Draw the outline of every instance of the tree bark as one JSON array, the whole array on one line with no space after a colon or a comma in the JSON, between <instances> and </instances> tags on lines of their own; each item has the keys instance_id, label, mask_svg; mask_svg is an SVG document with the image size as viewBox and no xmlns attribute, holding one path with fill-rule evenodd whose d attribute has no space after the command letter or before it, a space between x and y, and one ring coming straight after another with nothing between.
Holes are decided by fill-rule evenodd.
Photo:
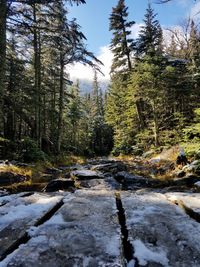
<instances>
[{"instance_id":1,"label":"tree bark","mask_svg":"<svg viewBox=\"0 0 200 267\"><path fill-rule=\"evenodd\" d=\"M40 33L37 26L38 26L37 17L37 7L35 3L34 3L32 7L33 9L33 18L34 24L33 37L34 57L34 67L35 79L34 83L35 93L35 125L36 125L35 129L34 136L37 141L38 146L41 147L41 50L40 37Z\"/></svg>"},{"instance_id":2,"label":"tree bark","mask_svg":"<svg viewBox=\"0 0 200 267\"><path fill-rule=\"evenodd\" d=\"M159 145L159 128L158 121L158 117L156 109L156 105L155 101L152 102L153 116L154 132L154 136L155 146L158 147Z\"/></svg>"},{"instance_id":3,"label":"tree bark","mask_svg":"<svg viewBox=\"0 0 200 267\"><path fill-rule=\"evenodd\" d=\"M61 149L62 135L63 122L63 118L64 100L64 64L65 66L64 61L63 53L61 51L60 54L60 82L59 99L59 114L58 121L57 138L57 153L60 153Z\"/></svg>"},{"instance_id":4,"label":"tree bark","mask_svg":"<svg viewBox=\"0 0 200 267\"><path fill-rule=\"evenodd\" d=\"M5 81L6 63L6 26L7 8L7 1L5 0L0 0L0 125L3 125L3 120L4 122L3 115L3 98L5 90ZM2 126L1 129L3 128ZM1 131L0 133L1 135Z\"/></svg>"}]
</instances>

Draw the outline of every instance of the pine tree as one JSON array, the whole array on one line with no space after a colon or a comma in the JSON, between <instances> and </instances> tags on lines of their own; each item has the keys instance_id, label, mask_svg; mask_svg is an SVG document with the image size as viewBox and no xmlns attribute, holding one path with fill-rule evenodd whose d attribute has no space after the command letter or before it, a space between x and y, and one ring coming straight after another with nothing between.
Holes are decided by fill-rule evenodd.
<instances>
[{"instance_id":1,"label":"pine tree","mask_svg":"<svg viewBox=\"0 0 200 267\"><path fill-rule=\"evenodd\" d=\"M156 18L156 14L154 14L154 10L152 8L150 3L149 2L146 12L144 22L144 26L141 27L141 32L140 30L139 36L137 40L137 55L140 56L146 55L148 54L154 56L157 52L158 54L162 53L162 40L163 42L162 35L162 30L159 22Z\"/></svg>"},{"instance_id":2,"label":"pine tree","mask_svg":"<svg viewBox=\"0 0 200 267\"><path fill-rule=\"evenodd\" d=\"M110 17L110 26L109 30L113 32L113 36L110 47L112 52L114 56L113 63L112 61L111 73L115 73L120 70L121 71L125 71L129 70L129 72L132 68L132 57L134 46L134 42L132 38L130 38L131 31L130 29L135 22L133 21L127 21L128 13L128 8L125 4L125 0L119 0L117 6L113 8L112 13Z\"/></svg>"}]
</instances>

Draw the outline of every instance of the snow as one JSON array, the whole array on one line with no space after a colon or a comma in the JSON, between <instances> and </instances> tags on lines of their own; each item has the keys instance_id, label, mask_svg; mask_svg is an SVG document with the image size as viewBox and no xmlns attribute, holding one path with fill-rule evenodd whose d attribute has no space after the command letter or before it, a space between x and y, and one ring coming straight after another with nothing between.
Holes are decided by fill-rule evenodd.
<instances>
[{"instance_id":1,"label":"snow","mask_svg":"<svg viewBox=\"0 0 200 267\"><path fill-rule=\"evenodd\" d=\"M200 226L196 221L191 219L181 208L171 203L167 199L167 194L165 195L151 192L145 193L146 192L136 193L121 192L121 200L126 213L126 223L129 234L129 240L135 250L134 256L139 259L139 266L149 265L154 262L163 266L192 266L200 266L200 258L199 254L200 248ZM184 194L193 206L197 200L196 206L200 207L200 194ZM177 193L170 194L174 197L178 195ZM189 205L187 201L185 205ZM182 194L180 193L182 199Z\"/></svg>"},{"instance_id":2,"label":"snow","mask_svg":"<svg viewBox=\"0 0 200 267\"><path fill-rule=\"evenodd\" d=\"M90 266L108 266L113 267L122 266L120 229L120 225L118 224L114 193L102 191L77 190L73 195L73 197L64 196L64 205L45 223L37 227L31 227L28 232L31 238L25 246L17 252L17 255L9 261L9 266L20 266L27 263L27 266L43 266L49 263L46 262L48 258L50 266L64 266L81 266L85 267ZM51 252L55 250L55 254ZM27 255L28 257L28 264L27 261Z\"/></svg>"},{"instance_id":3,"label":"snow","mask_svg":"<svg viewBox=\"0 0 200 267\"><path fill-rule=\"evenodd\" d=\"M152 261L153 262L159 263L166 267L169 266L168 263L169 261L166 254L161 248L157 248L157 251L155 251L155 246L152 250L146 246L145 245L141 240L138 239L133 241L134 248L135 252L134 255L138 260L140 265L145 266L147 263Z\"/></svg>"},{"instance_id":4,"label":"snow","mask_svg":"<svg viewBox=\"0 0 200 267\"><path fill-rule=\"evenodd\" d=\"M135 260L132 260L128 262L127 267L135 267Z\"/></svg>"},{"instance_id":5,"label":"snow","mask_svg":"<svg viewBox=\"0 0 200 267\"><path fill-rule=\"evenodd\" d=\"M173 202L178 201L183 201L184 204L188 207L196 211L196 212L200 212L200 193L180 193L176 192L178 193L167 193L166 195L167 199ZM200 182L198 182L199 184L200 187Z\"/></svg>"},{"instance_id":6,"label":"snow","mask_svg":"<svg viewBox=\"0 0 200 267\"><path fill-rule=\"evenodd\" d=\"M129 221L128 219L129 225L133 225L137 223L142 222L144 220L144 216L147 215L157 212L158 213L160 212L160 208L155 207L151 206L144 206L143 208L142 206L140 210L135 210L132 212L132 216L130 216ZM131 213L131 211L128 212Z\"/></svg>"},{"instance_id":7,"label":"snow","mask_svg":"<svg viewBox=\"0 0 200 267\"><path fill-rule=\"evenodd\" d=\"M0 207L0 230L1 230L6 226L13 222L27 218L28 219L36 219L62 199L61 198L60 196L55 196L51 197L48 195L35 194L33 195L25 198L19 199L13 203L8 203L2 207Z\"/></svg>"},{"instance_id":8,"label":"snow","mask_svg":"<svg viewBox=\"0 0 200 267\"><path fill-rule=\"evenodd\" d=\"M117 257L120 253L120 248L116 245L119 244L120 244L119 236L117 235L115 236L113 236L109 241L109 242L106 247L106 250L108 254L112 255Z\"/></svg>"},{"instance_id":9,"label":"snow","mask_svg":"<svg viewBox=\"0 0 200 267\"><path fill-rule=\"evenodd\" d=\"M200 181L197 182L193 185L197 185L195 186L200 187Z\"/></svg>"},{"instance_id":10,"label":"snow","mask_svg":"<svg viewBox=\"0 0 200 267\"><path fill-rule=\"evenodd\" d=\"M56 225L61 224L66 224L66 222L65 222L61 213L54 215L51 219L46 222L45 225L58 224Z\"/></svg>"},{"instance_id":11,"label":"snow","mask_svg":"<svg viewBox=\"0 0 200 267\"><path fill-rule=\"evenodd\" d=\"M17 249L6 257L3 261L0 262L0 267L7 267L8 263L12 260L11 259L15 258L15 257L18 253L20 249L24 247L24 245L20 245L18 249Z\"/></svg>"}]
</instances>

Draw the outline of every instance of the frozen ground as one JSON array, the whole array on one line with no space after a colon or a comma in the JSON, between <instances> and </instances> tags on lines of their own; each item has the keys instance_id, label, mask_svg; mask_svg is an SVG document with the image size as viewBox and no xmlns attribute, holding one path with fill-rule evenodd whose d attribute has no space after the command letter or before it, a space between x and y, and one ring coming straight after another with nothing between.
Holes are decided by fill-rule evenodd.
<instances>
[{"instance_id":1,"label":"frozen ground","mask_svg":"<svg viewBox=\"0 0 200 267\"><path fill-rule=\"evenodd\" d=\"M23 193L12 195L0 196L0 267L122 267L126 266L131 267L143 266L154 267L200 267L200 225L198 221L198 215L200 211L200 194L180 193L170 193L164 194L152 192L134 192L117 191L117 196L115 186L100 179L98 184L94 179L94 188L78 190L74 193L61 192L49 194L45 193L37 193L31 194ZM186 209L195 213L197 220L189 214ZM129 250L129 256L127 256L126 250Z\"/></svg>"}]
</instances>

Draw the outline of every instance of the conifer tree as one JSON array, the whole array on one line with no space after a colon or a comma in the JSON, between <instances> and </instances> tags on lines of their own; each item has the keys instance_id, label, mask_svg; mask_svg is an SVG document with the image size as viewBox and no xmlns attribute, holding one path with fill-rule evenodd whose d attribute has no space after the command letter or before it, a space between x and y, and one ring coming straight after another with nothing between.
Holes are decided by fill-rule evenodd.
<instances>
[{"instance_id":1,"label":"conifer tree","mask_svg":"<svg viewBox=\"0 0 200 267\"><path fill-rule=\"evenodd\" d=\"M137 55L140 56L148 54L153 55L162 53L162 40L163 42L162 35L162 30L159 22L156 18L156 14L154 14L154 10L152 8L150 3L148 3L148 5L145 16L144 22L144 26L142 26L137 41Z\"/></svg>"},{"instance_id":2,"label":"conifer tree","mask_svg":"<svg viewBox=\"0 0 200 267\"><path fill-rule=\"evenodd\" d=\"M132 57L134 46L134 42L132 38L130 38L131 31L131 27L133 26L135 22L133 21L127 21L128 13L128 8L125 4L125 0L119 0L117 6L113 8L112 13L110 17L110 26L109 30L113 32L113 36L110 47L112 52L114 56L113 63L112 61L111 73L115 73L120 70L123 71L131 70L132 68Z\"/></svg>"}]
</instances>

